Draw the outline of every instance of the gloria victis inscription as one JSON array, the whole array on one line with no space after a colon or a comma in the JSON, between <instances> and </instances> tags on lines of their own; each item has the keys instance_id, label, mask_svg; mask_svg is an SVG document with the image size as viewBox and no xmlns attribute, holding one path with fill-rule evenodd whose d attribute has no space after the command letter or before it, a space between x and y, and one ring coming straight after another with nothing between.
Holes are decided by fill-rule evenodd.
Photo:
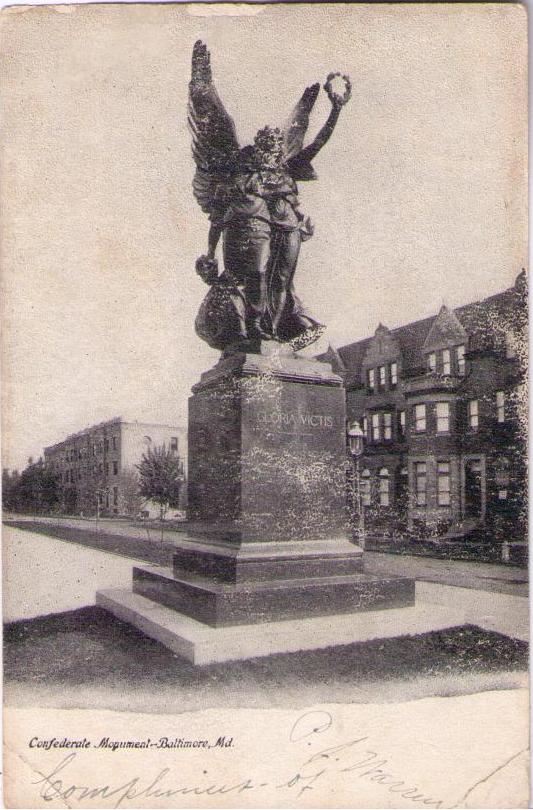
<instances>
[{"instance_id":1,"label":"gloria victis inscription","mask_svg":"<svg viewBox=\"0 0 533 810\"><path fill-rule=\"evenodd\" d=\"M261 411L257 413L257 420L260 425L264 425L269 427L292 428L297 429L301 428L330 429L335 427L334 417L330 415L317 413L295 412L280 411L271 412Z\"/></svg>"}]
</instances>

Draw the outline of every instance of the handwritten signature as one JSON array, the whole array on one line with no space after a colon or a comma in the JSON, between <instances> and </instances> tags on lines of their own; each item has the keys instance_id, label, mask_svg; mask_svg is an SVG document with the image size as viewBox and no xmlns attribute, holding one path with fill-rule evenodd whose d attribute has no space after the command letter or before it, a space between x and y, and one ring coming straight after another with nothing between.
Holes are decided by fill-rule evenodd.
<instances>
[{"instance_id":1,"label":"handwritten signature","mask_svg":"<svg viewBox=\"0 0 533 810\"><path fill-rule=\"evenodd\" d=\"M353 773L359 778L378 784L389 792L397 794L404 798L427 807L439 808L443 806L443 800L431 798L390 770L389 761L377 752L363 747L369 740L369 736L361 736L344 743L323 749L306 759L295 775L281 787L298 788L298 797L314 787L317 781L327 774L336 774ZM310 711L298 718L291 730L290 737L291 742L297 742L329 730L333 723L333 717L326 711ZM355 760L348 763L345 758L355 756Z\"/></svg>"},{"instance_id":2,"label":"handwritten signature","mask_svg":"<svg viewBox=\"0 0 533 810\"><path fill-rule=\"evenodd\" d=\"M40 796L45 802L61 799L68 805L69 800L80 803L89 800L114 800L113 808L120 808L124 803L143 798L170 798L177 795L214 796L243 793L268 787L273 789L293 792L297 799L315 788L319 781L346 773L377 784L383 789L419 805L438 808L443 806L443 800L431 798L397 774L388 759L375 750L369 748L372 744L368 735L355 737L344 743L323 748L306 758L290 778L278 784L251 778L244 779L236 783L170 786L168 782L171 768L164 768L148 783L137 776L116 786L108 784L97 786L80 785L69 782L66 775L69 768L78 756L77 752L70 753L49 772L34 771L38 777L32 784L40 785ZM307 748L315 743L318 735L326 734L334 724L333 716L325 711L308 711L301 715L290 729L289 742L291 746Z\"/></svg>"}]
</instances>

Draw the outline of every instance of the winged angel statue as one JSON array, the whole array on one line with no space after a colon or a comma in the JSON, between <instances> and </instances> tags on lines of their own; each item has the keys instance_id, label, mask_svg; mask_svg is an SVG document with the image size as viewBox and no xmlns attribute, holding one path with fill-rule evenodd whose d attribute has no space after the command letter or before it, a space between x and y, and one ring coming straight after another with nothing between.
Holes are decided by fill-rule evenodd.
<instances>
[{"instance_id":1,"label":"winged angel statue","mask_svg":"<svg viewBox=\"0 0 533 810\"><path fill-rule=\"evenodd\" d=\"M324 86L332 106L328 119L312 143L303 148L310 115L320 90L318 82L305 90L283 130L266 126L258 132L252 145L241 148L238 143L234 122L225 109L214 86L209 53L205 45L198 40L193 49L188 111L196 170L193 182L194 194L203 211L209 215L210 225L207 254L197 259L196 270L210 288L201 305L195 324L197 333L212 347L227 351L239 350L258 351L262 340L276 340L300 349L318 339L324 328L304 307L294 291L293 281L302 242L313 236L313 224L300 210L296 182L317 179L311 162L331 135L343 106L350 99L351 87L349 77L331 73ZM222 235L224 271L219 275L215 252ZM341 81L343 94L334 90L335 82Z\"/></svg>"}]
</instances>

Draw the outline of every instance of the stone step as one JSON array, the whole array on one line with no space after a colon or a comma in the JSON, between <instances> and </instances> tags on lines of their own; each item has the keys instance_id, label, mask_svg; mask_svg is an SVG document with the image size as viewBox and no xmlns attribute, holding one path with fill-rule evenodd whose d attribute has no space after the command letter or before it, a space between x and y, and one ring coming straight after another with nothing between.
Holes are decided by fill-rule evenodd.
<instances>
[{"instance_id":1,"label":"stone step","mask_svg":"<svg viewBox=\"0 0 533 810\"><path fill-rule=\"evenodd\" d=\"M399 577L383 577L362 573L345 576L314 577L309 579L291 579L233 584L217 582L212 579L192 574L176 575L172 569L153 566L138 566L133 568L133 591L155 602L183 613L213 627L248 624L365 611L405 607L415 604L415 580Z\"/></svg>"},{"instance_id":2,"label":"stone step","mask_svg":"<svg viewBox=\"0 0 533 810\"><path fill-rule=\"evenodd\" d=\"M173 559L174 574L179 577L195 574L211 578L221 582L236 583L282 579L304 579L315 577L349 575L363 571L363 557L361 548L343 538L335 538L322 541L304 542L266 542L237 545L208 543L205 537L201 540L189 535L179 541Z\"/></svg>"},{"instance_id":3,"label":"stone step","mask_svg":"<svg viewBox=\"0 0 533 810\"><path fill-rule=\"evenodd\" d=\"M463 625L465 621L464 612L419 600L415 606L396 609L273 622L243 626L213 628L179 612L158 604L128 589L111 589L97 592L96 603L119 619L132 625L148 636L158 641L178 655L197 665L236 660L243 660L275 654L327 648L378 639L421 634Z\"/></svg>"}]
</instances>

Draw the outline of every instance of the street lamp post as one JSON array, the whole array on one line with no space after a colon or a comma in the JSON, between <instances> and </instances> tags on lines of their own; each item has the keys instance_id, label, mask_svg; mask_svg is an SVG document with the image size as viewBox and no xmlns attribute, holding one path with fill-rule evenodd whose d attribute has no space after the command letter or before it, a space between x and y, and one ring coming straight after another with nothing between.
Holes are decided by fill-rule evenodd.
<instances>
[{"instance_id":1,"label":"street lamp post","mask_svg":"<svg viewBox=\"0 0 533 810\"><path fill-rule=\"evenodd\" d=\"M358 421L354 421L349 426L347 431L348 441L348 446L353 466L353 502L357 501L358 515L358 538L361 548L364 549L365 545L364 509L362 499L360 469L360 460L364 451L364 433Z\"/></svg>"}]
</instances>

